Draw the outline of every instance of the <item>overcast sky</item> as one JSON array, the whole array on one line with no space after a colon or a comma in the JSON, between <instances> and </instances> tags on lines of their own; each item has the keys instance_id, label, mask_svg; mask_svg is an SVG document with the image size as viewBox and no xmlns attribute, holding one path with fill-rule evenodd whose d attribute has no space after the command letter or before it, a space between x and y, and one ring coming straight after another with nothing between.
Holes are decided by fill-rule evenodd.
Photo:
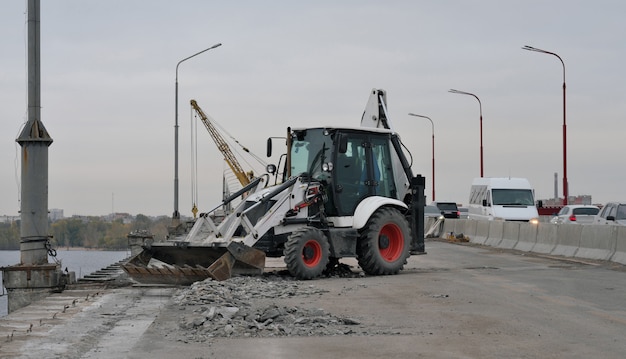
<instances>
[{"instance_id":1,"label":"overcast sky","mask_svg":"<svg viewBox=\"0 0 626 359\"><path fill-rule=\"evenodd\" d=\"M525 44L560 54L566 65L568 166L570 195L592 195L594 203L626 199L624 145L626 105L626 3L620 0L608 1L500 1L203 1L61 0L41 2L41 118L54 141L49 149L49 208L63 208L65 215L101 215L113 212L171 216L174 206L174 112L176 63L218 42L224 45L182 63L178 69L180 141L180 213L191 216L191 121L189 99L193 99L230 134L263 159L268 136L284 136L287 126L358 126L371 88L386 89L391 122L413 155L413 170L426 176L428 203L431 199L431 125L427 120L406 115L411 112L431 117L435 125L436 199L467 203L472 178L480 176L479 104L473 97L448 93L451 88L476 94L482 102L485 177L524 176L534 185L538 199L554 197L554 173L558 173L559 195L562 195L563 159L562 65L555 56L521 50ZM26 1L3 1L0 10L0 127L0 215L19 214L19 177L20 149L15 140L27 118ZM225 162L207 132L198 127L198 205L201 211L210 209L220 201ZM254 163L241 161L246 170Z\"/></svg>"}]
</instances>

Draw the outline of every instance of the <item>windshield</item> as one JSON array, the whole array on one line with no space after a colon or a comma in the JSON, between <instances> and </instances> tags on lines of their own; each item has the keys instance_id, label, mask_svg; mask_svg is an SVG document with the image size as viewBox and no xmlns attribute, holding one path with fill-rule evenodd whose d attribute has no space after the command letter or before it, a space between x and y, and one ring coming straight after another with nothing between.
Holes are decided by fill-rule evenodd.
<instances>
[{"instance_id":1,"label":"windshield","mask_svg":"<svg viewBox=\"0 0 626 359\"><path fill-rule=\"evenodd\" d=\"M458 209L456 203L452 203L440 202L435 205L441 210L448 210L457 211Z\"/></svg>"},{"instance_id":2,"label":"windshield","mask_svg":"<svg viewBox=\"0 0 626 359\"><path fill-rule=\"evenodd\" d=\"M579 208L574 208L573 210L573 214L576 215L595 215L599 212L599 208L587 207L581 207Z\"/></svg>"},{"instance_id":3,"label":"windshield","mask_svg":"<svg viewBox=\"0 0 626 359\"><path fill-rule=\"evenodd\" d=\"M309 130L294 131L293 136L291 150L291 175L294 176L304 173L308 173L314 178L321 179L322 171L322 164L330 161L331 157L332 140L330 135L327 130L321 129L307 129Z\"/></svg>"},{"instance_id":4,"label":"windshield","mask_svg":"<svg viewBox=\"0 0 626 359\"><path fill-rule=\"evenodd\" d=\"M532 190L528 189L492 189L492 199L493 205L518 205L533 206L534 202Z\"/></svg>"}]
</instances>

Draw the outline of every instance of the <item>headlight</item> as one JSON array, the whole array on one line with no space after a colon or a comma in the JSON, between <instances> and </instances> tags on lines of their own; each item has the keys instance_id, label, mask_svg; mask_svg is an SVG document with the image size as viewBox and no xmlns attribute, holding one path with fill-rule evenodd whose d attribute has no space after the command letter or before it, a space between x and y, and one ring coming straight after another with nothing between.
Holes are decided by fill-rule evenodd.
<instances>
[{"instance_id":1,"label":"headlight","mask_svg":"<svg viewBox=\"0 0 626 359\"><path fill-rule=\"evenodd\" d=\"M535 225L539 223L539 222L538 218L533 218L529 220L529 224L530 223Z\"/></svg>"}]
</instances>

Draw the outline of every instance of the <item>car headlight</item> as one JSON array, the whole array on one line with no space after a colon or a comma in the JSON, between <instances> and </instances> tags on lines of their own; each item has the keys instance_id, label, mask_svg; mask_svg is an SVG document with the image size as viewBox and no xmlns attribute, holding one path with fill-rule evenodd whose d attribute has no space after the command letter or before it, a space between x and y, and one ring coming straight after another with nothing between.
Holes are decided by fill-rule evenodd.
<instances>
[{"instance_id":1,"label":"car headlight","mask_svg":"<svg viewBox=\"0 0 626 359\"><path fill-rule=\"evenodd\" d=\"M535 225L539 223L539 222L538 218L533 218L529 220L529 224L530 223Z\"/></svg>"}]
</instances>

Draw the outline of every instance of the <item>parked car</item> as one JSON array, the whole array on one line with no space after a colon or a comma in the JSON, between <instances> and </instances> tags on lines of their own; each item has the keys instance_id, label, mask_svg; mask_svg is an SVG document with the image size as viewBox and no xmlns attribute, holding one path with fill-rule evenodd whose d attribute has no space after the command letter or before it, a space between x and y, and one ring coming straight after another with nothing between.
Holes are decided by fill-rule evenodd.
<instances>
[{"instance_id":1,"label":"parked car","mask_svg":"<svg viewBox=\"0 0 626 359\"><path fill-rule=\"evenodd\" d=\"M597 206L591 205L566 205L553 217L551 218L550 223L557 224L567 223L590 224L594 223L595 217L601 209Z\"/></svg>"},{"instance_id":2,"label":"parked car","mask_svg":"<svg viewBox=\"0 0 626 359\"><path fill-rule=\"evenodd\" d=\"M605 205L602 208L599 212L595 217L595 224L613 224L626 225L626 202L610 202Z\"/></svg>"},{"instance_id":3,"label":"parked car","mask_svg":"<svg viewBox=\"0 0 626 359\"><path fill-rule=\"evenodd\" d=\"M460 216L460 212L455 202L432 202L431 205L437 207L442 215L446 218L459 218Z\"/></svg>"},{"instance_id":4,"label":"parked car","mask_svg":"<svg viewBox=\"0 0 626 359\"><path fill-rule=\"evenodd\" d=\"M441 210L437 209L439 208L433 205L426 205L424 208L424 212L425 220L428 218L438 218L440 215L441 217Z\"/></svg>"}]
</instances>

